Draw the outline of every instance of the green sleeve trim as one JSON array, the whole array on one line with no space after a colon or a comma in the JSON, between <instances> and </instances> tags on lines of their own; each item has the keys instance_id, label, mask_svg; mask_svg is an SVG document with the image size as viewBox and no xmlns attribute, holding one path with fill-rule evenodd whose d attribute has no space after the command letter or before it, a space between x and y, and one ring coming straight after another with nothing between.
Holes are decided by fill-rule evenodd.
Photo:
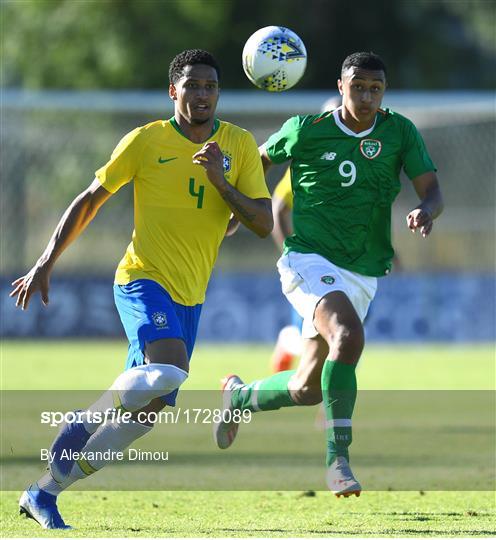
<instances>
[{"instance_id":1,"label":"green sleeve trim","mask_svg":"<svg viewBox=\"0 0 496 540\"><path fill-rule=\"evenodd\" d=\"M191 142L189 138L183 133L179 125L175 119L175 117L171 117L169 120L170 123L179 134L186 139ZM209 137L210 139L217 132L220 126L220 121L216 118L215 117L212 131Z\"/></svg>"}]
</instances>

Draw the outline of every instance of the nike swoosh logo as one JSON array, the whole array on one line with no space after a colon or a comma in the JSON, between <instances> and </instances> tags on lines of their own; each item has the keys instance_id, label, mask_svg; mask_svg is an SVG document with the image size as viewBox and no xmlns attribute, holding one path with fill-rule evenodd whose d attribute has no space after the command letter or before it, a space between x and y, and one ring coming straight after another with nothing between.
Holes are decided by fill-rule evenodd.
<instances>
[{"instance_id":1,"label":"nike swoosh logo","mask_svg":"<svg viewBox=\"0 0 496 540\"><path fill-rule=\"evenodd\" d=\"M161 159L163 158L159 157L158 162L161 164L177 159L179 159L176 157L165 159Z\"/></svg>"}]
</instances>

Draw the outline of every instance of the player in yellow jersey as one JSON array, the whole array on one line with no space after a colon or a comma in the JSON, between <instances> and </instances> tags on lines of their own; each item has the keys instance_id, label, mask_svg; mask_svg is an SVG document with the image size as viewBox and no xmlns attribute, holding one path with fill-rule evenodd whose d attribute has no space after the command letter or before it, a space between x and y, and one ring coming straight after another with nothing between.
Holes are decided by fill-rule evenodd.
<instances>
[{"instance_id":1,"label":"player in yellow jersey","mask_svg":"<svg viewBox=\"0 0 496 540\"><path fill-rule=\"evenodd\" d=\"M256 143L252 135L239 127L218 120L215 115L219 92L220 71L217 62L208 52L196 49L183 51L172 60L169 71L169 95L174 104L174 116L136 129L122 139L106 165L96 171L95 180L68 206L42 256L27 274L14 281L11 295L17 298L16 305L26 310L33 294L40 292L43 304L48 304L49 279L55 262L68 245L80 235L104 203L126 183L133 181L135 227L131 241L117 269L114 288L116 305L130 344L126 371L117 378L110 390L85 411L78 411L78 421L63 425L51 448L54 458L48 473L24 491L19 502L21 513L33 518L44 528L67 528L57 509L56 498L68 486L100 469L108 463L105 459L64 458L68 453L81 452L89 456L102 456L105 450L122 451L138 438L149 432L153 426L141 412L160 411L166 404L174 406L178 388L186 380L207 284L231 215L261 237L269 235L273 224L270 200ZM133 414L130 422L102 422L105 412L115 407Z\"/></svg>"}]
</instances>

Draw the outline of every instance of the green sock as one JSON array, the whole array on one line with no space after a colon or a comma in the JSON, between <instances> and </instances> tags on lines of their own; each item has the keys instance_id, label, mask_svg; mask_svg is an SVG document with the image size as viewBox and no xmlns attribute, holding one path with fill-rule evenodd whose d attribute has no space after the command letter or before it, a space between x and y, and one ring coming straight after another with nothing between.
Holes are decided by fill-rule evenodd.
<instances>
[{"instance_id":1,"label":"green sock","mask_svg":"<svg viewBox=\"0 0 496 540\"><path fill-rule=\"evenodd\" d=\"M248 409L254 412L261 410L276 410L282 407L288 407L296 405L291 397L287 387L289 379L294 375L295 370L289 370L280 372L267 378L253 382L233 391L231 401L234 408L242 410Z\"/></svg>"},{"instance_id":2,"label":"green sock","mask_svg":"<svg viewBox=\"0 0 496 540\"><path fill-rule=\"evenodd\" d=\"M322 373L321 380L323 399L327 423L326 433L327 437L327 452L326 463L329 467L338 456L342 456L349 460L348 448L352 440L352 432L351 421L357 393L357 387L355 369L357 365L351 365L336 361L326 360Z\"/></svg>"}]
</instances>

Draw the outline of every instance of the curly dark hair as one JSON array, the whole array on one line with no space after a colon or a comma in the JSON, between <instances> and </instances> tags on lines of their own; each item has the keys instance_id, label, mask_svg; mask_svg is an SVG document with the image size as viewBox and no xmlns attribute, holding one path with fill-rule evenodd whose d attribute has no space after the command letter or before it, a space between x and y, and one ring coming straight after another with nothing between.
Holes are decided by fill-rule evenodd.
<instances>
[{"instance_id":1,"label":"curly dark hair","mask_svg":"<svg viewBox=\"0 0 496 540\"><path fill-rule=\"evenodd\" d=\"M386 67L382 59L376 54L372 52L356 52L346 57L342 64L341 73L342 74L347 70L352 67L356 67L369 70L383 70L386 76Z\"/></svg>"},{"instance_id":2,"label":"curly dark hair","mask_svg":"<svg viewBox=\"0 0 496 540\"><path fill-rule=\"evenodd\" d=\"M169 67L169 82L174 85L183 75L184 68L189 65L204 64L213 67L217 73L218 80L220 80L220 68L216 60L211 53L200 49L191 49L183 51L174 57Z\"/></svg>"}]
</instances>

